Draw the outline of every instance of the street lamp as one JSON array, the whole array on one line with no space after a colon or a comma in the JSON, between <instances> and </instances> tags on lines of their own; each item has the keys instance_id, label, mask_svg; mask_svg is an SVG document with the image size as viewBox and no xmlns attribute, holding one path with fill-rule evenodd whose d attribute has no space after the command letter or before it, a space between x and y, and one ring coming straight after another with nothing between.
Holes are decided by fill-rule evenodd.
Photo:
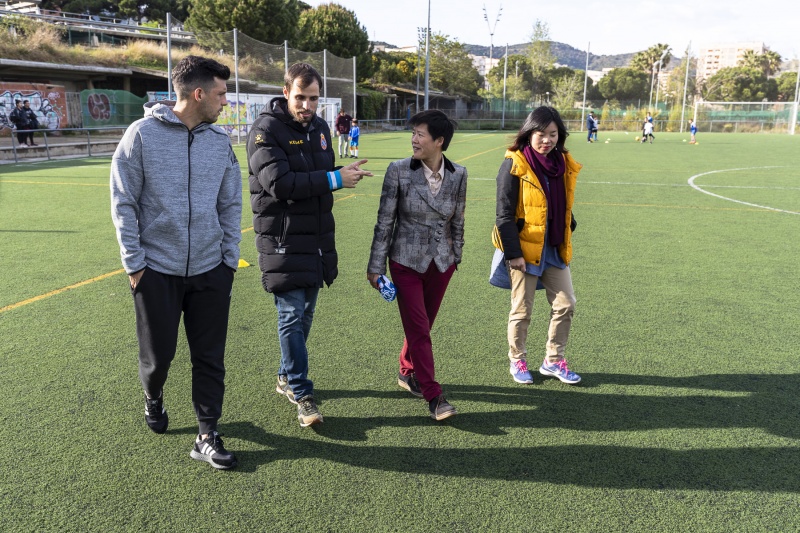
<instances>
[{"instance_id":1,"label":"street lamp","mask_svg":"<svg viewBox=\"0 0 800 533\"><path fill-rule=\"evenodd\" d=\"M486 21L489 29L490 35L490 50L489 63L487 68L485 68L486 81L487 89L489 89L488 75L489 71L492 67L493 53L493 35L495 31L498 22L502 13L502 4L501 4L496 17L493 26L489 21L488 13L485 4L483 8L484 14L484 18Z\"/></svg>"}]
</instances>

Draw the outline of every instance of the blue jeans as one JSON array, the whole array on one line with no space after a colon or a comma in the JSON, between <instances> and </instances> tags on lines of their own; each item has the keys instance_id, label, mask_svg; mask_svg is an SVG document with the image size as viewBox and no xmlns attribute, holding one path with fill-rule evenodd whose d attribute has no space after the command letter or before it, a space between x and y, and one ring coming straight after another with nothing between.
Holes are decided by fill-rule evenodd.
<instances>
[{"instance_id":1,"label":"blue jeans","mask_svg":"<svg viewBox=\"0 0 800 533\"><path fill-rule=\"evenodd\" d=\"M312 324L319 288L310 288L306 289L296 289L279 293L274 293L274 300L278 313L278 332L281 351L281 361L278 374L287 376L289 386L297 400L313 394L313 383L308 378L308 354L306 344Z\"/></svg>"}]
</instances>

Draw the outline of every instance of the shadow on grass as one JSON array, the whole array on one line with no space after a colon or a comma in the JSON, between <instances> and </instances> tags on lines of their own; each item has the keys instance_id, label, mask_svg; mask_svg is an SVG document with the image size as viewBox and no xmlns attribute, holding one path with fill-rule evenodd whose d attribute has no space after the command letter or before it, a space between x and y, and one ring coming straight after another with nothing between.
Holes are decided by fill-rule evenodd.
<instances>
[{"instance_id":1,"label":"shadow on grass","mask_svg":"<svg viewBox=\"0 0 800 533\"><path fill-rule=\"evenodd\" d=\"M444 385L448 398L458 407L458 400L515 406L521 409L459 415L454 423L460 429L486 435L505 434L503 428L518 427L541 428L560 428L587 431L645 431L661 429L701 429L760 428L777 436L800 439L800 374L780 375L735 375L721 374L686 377L670 377L606 374L584 375L584 383L575 387L553 383L545 387L537 374L535 384L504 387L456 385ZM407 393L363 390L330 390L317 393L322 400L342 398L411 398ZM610 393L593 391L606 385L638 387L636 395L617 389ZM365 440L365 432L348 434L343 431L337 438L345 440ZM391 421L371 423L364 421L364 432L382 425L400 425ZM657 395L647 392L648 387L683 389L680 393L659 391ZM425 420L423 415L419 422L401 425L421 425ZM424 403L419 410L424 413Z\"/></svg>"},{"instance_id":2,"label":"shadow on grass","mask_svg":"<svg viewBox=\"0 0 800 533\"><path fill-rule=\"evenodd\" d=\"M702 448L702 434L684 450L607 445L586 445L468 448L423 448L412 446L360 446L267 433L251 423L225 424L226 433L265 446L268 450L243 453L240 462L244 470L254 470L259 464L280 460L317 458L369 469L462 477L570 484L593 487L709 490L743 490L800 492L800 446ZM507 405L508 409L490 412L463 412L446 423L453 429L489 436L504 435L507 428L525 428L533 432L541 428L561 428L590 432L625 432L667 429L700 429L759 428L780 436L800 439L798 425L800 375L709 375L684 378L603 374L585 375L590 387L553 389L540 386L498 387L446 386L456 407L459 400ZM391 392L360 390L356 391L319 391L320 397L330 400L337 398L383 398L394 401L419 402L419 416L328 417L318 431L321 436L338 441L366 441L368 431L378 428L428 426L438 424L425 416L424 402ZM723 396L682 391L680 395L624 394L604 394L590 390L607 384L690 389L741 394Z\"/></svg>"}]
</instances>

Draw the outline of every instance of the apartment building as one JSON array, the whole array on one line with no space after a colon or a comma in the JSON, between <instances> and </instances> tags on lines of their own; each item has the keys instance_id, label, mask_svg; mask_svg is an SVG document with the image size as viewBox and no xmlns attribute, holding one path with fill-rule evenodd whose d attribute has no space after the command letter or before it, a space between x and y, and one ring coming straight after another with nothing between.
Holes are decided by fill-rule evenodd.
<instances>
[{"instance_id":1,"label":"apartment building","mask_svg":"<svg viewBox=\"0 0 800 533\"><path fill-rule=\"evenodd\" d=\"M747 50L752 50L759 54L764 53L766 49L763 42L741 42L739 43L714 43L701 48L698 52L698 58L699 62L697 76L698 78L706 79L714 75L722 68L737 66L739 61Z\"/></svg>"}]
</instances>

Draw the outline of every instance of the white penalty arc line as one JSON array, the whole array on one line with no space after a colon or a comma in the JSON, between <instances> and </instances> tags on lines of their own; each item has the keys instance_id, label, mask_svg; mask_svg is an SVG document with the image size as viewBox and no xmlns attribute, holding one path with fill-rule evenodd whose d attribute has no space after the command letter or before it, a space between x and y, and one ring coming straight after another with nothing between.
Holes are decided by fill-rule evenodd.
<instances>
[{"instance_id":1,"label":"white penalty arc line","mask_svg":"<svg viewBox=\"0 0 800 533\"><path fill-rule=\"evenodd\" d=\"M694 175L689 178L688 183L692 188L702 193L724 200L744 205L773 211L790 214L800 215L800 212L789 211L767 206L742 201L727 197L707 191L694 183L695 179L704 176L719 173L737 171L762 169L785 168L780 166L763 166L761 167L750 167L716 170Z\"/></svg>"}]
</instances>

